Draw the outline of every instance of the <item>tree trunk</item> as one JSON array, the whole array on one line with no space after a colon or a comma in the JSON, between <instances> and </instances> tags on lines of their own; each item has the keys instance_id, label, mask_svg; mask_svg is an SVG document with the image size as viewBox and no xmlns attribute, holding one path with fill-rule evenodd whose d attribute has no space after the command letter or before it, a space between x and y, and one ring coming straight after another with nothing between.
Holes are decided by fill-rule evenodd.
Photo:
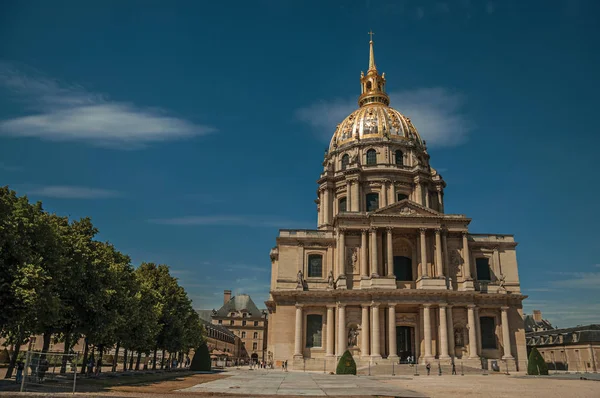
<instances>
[{"instance_id":1,"label":"tree trunk","mask_svg":"<svg viewBox=\"0 0 600 398\"><path fill-rule=\"evenodd\" d=\"M61 374L65 374L66 372L68 359L67 356L70 350L70 346L71 336L70 332L66 332L65 335L64 344L63 357L61 363L61 367L60 372Z\"/></svg>"},{"instance_id":2,"label":"tree trunk","mask_svg":"<svg viewBox=\"0 0 600 398\"><path fill-rule=\"evenodd\" d=\"M120 349L120 341L118 341L116 346L114 359L113 360L112 368L112 372L116 372L117 368L119 351Z\"/></svg>"},{"instance_id":3,"label":"tree trunk","mask_svg":"<svg viewBox=\"0 0 600 398\"><path fill-rule=\"evenodd\" d=\"M157 351L157 347L156 346L153 354L153 360L152 369L155 370L156 370Z\"/></svg>"},{"instance_id":4,"label":"tree trunk","mask_svg":"<svg viewBox=\"0 0 600 398\"><path fill-rule=\"evenodd\" d=\"M130 371L133 370L134 355L134 351L132 350L130 355L130 359L129 368Z\"/></svg>"},{"instance_id":5,"label":"tree trunk","mask_svg":"<svg viewBox=\"0 0 600 398\"><path fill-rule=\"evenodd\" d=\"M123 371L127 371L127 357L128 351L126 347L124 350L124 356Z\"/></svg>"},{"instance_id":6,"label":"tree trunk","mask_svg":"<svg viewBox=\"0 0 600 398\"><path fill-rule=\"evenodd\" d=\"M164 348L162 351L161 362L161 366L160 368L161 370L164 369L165 361L165 355L166 351Z\"/></svg>"},{"instance_id":7,"label":"tree trunk","mask_svg":"<svg viewBox=\"0 0 600 398\"><path fill-rule=\"evenodd\" d=\"M82 361L81 370L80 374L84 375L86 371L86 367L88 358L89 344L87 337L83 340L85 341L84 347L84 351Z\"/></svg>"},{"instance_id":8,"label":"tree trunk","mask_svg":"<svg viewBox=\"0 0 600 398\"><path fill-rule=\"evenodd\" d=\"M11 356L9 366L6 373L5 378L11 378L15 367L20 350L22 339L22 333L19 332L17 336L17 341L14 345L13 355Z\"/></svg>"},{"instance_id":9,"label":"tree trunk","mask_svg":"<svg viewBox=\"0 0 600 398\"><path fill-rule=\"evenodd\" d=\"M45 331L43 335L43 341L42 354L40 357L41 360L46 358L46 354L49 350L50 343L52 334L48 331Z\"/></svg>"},{"instance_id":10,"label":"tree trunk","mask_svg":"<svg viewBox=\"0 0 600 398\"><path fill-rule=\"evenodd\" d=\"M98 360L101 366L97 369L97 373L100 374L102 370L102 361L103 357L104 345L102 344L101 343L98 347Z\"/></svg>"},{"instance_id":11,"label":"tree trunk","mask_svg":"<svg viewBox=\"0 0 600 398\"><path fill-rule=\"evenodd\" d=\"M135 369L137 371L139 370L142 354L143 353L139 352L137 353L137 357Z\"/></svg>"}]
</instances>

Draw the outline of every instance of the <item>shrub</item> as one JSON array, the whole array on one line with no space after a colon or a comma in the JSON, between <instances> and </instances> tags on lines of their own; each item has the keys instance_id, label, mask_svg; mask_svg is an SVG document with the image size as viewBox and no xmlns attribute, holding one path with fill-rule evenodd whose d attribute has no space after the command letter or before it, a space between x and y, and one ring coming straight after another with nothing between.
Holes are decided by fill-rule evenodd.
<instances>
[{"instance_id":1,"label":"shrub","mask_svg":"<svg viewBox=\"0 0 600 398\"><path fill-rule=\"evenodd\" d=\"M10 361L10 355L9 351L5 348L0 351L0 363L9 363Z\"/></svg>"},{"instance_id":2,"label":"shrub","mask_svg":"<svg viewBox=\"0 0 600 398\"><path fill-rule=\"evenodd\" d=\"M348 374L357 375L356 364L349 350L346 350L342 356L339 360L336 370L336 374Z\"/></svg>"},{"instance_id":3,"label":"shrub","mask_svg":"<svg viewBox=\"0 0 600 398\"><path fill-rule=\"evenodd\" d=\"M195 371L211 371L211 364L210 355L206 344L202 344L195 352L190 365L190 370Z\"/></svg>"},{"instance_id":4,"label":"shrub","mask_svg":"<svg viewBox=\"0 0 600 398\"><path fill-rule=\"evenodd\" d=\"M548 375L548 368L546 363L542 356L537 349L538 348L533 347L529 355L527 373L530 375Z\"/></svg>"}]
</instances>

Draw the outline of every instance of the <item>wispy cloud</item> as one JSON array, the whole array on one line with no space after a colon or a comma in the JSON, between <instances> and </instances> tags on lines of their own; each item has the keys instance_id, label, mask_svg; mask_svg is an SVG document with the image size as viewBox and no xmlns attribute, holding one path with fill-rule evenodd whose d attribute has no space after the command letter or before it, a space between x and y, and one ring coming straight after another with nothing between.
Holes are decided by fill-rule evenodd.
<instances>
[{"instance_id":1,"label":"wispy cloud","mask_svg":"<svg viewBox=\"0 0 600 398\"><path fill-rule=\"evenodd\" d=\"M430 146L445 147L457 146L465 142L474 125L463 112L466 101L463 95L441 87L436 87L394 92L390 93L391 106L398 110L403 114L411 118L420 134ZM322 134L323 139L328 141L335 130L335 126L339 123L356 108L356 97L346 99L322 100L300 109L296 110L296 117L300 120L310 124Z\"/></svg>"},{"instance_id":2,"label":"wispy cloud","mask_svg":"<svg viewBox=\"0 0 600 398\"><path fill-rule=\"evenodd\" d=\"M567 272L559 274L567 277L565 279L550 281L549 284L550 286L558 288L577 289L595 289L597 290L600 285L600 272Z\"/></svg>"},{"instance_id":3,"label":"wispy cloud","mask_svg":"<svg viewBox=\"0 0 600 398\"><path fill-rule=\"evenodd\" d=\"M197 124L182 118L170 115L162 109L141 107L134 104L111 100L105 95L88 91L81 86L65 84L53 79L48 78L35 71L24 72L12 64L0 61L0 85L13 99L22 103L28 114L0 121L0 134L5 136L36 137L49 140L70 141L81 141L123 149L139 148L153 142L178 139L206 134L216 131L213 127Z\"/></svg>"},{"instance_id":4,"label":"wispy cloud","mask_svg":"<svg viewBox=\"0 0 600 398\"><path fill-rule=\"evenodd\" d=\"M10 172L21 171L22 169L22 168L18 166L8 165L0 162L0 170L8 171Z\"/></svg>"},{"instance_id":5,"label":"wispy cloud","mask_svg":"<svg viewBox=\"0 0 600 398\"><path fill-rule=\"evenodd\" d=\"M271 266L269 262L268 261L264 267L249 265L243 264L225 265L223 268L227 271L231 272L236 271L242 271L259 272L263 273L270 272L271 270Z\"/></svg>"},{"instance_id":6,"label":"wispy cloud","mask_svg":"<svg viewBox=\"0 0 600 398\"><path fill-rule=\"evenodd\" d=\"M253 227L306 228L315 227L314 225L308 226L306 222L300 222L269 216L256 216L234 215L217 215L213 216L188 216L173 218L151 219L147 221L154 224L181 226L242 226Z\"/></svg>"},{"instance_id":7,"label":"wispy cloud","mask_svg":"<svg viewBox=\"0 0 600 398\"><path fill-rule=\"evenodd\" d=\"M71 199L102 199L119 197L123 195L117 191L111 190L79 186L69 186L52 185L48 186L44 186L25 189L26 194L35 195L45 197Z\"/></svg>"}]
</instances>

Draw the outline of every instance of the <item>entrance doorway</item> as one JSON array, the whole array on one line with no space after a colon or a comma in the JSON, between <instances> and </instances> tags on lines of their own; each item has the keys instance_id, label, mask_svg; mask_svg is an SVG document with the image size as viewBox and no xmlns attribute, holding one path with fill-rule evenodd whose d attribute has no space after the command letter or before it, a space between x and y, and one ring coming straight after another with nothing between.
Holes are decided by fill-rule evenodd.
<instances>
[{"instance_id":1,"label":"entrance doorway","mask_svg":"<svg viewBox=\"0 0 600 398\"><path fill-rule=\"evenodd\" d=\"M414 343L414 327L408 326L396 326L396 332L397 354L401 361L406 361L409 356L413 357L415 356Z\"/></svg>"}]
</instances>

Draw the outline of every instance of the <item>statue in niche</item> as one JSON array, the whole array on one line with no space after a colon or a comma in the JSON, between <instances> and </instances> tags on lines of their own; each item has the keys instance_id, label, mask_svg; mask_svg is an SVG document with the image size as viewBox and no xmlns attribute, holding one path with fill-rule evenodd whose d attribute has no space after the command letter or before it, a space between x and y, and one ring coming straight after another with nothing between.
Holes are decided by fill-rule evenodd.
<instances>
[{"instance_id":1,"label":"statue in niche","mask_svg":"<svg viewBox=\"0 0 600 398\"><path fill-rule=\"evenodd\" d=\"M498 280L499 280L499 291L506 291L505 283L506 283L505 279L506 279L505 275L501 274Z\"/></svg>"},{"instance_id":2,"label":"statue in niche","mask_svg":"<svg viewBox=\"0 0 600 398\"><path fill-rule=\"evenodd\" d=\"M456 328L454 331L455 346L458 347L464 347L463 335L463 331L462 328Z\"/></svg>"},{"instance_id":3,"label":"statue in niche","mask_svg":"<svg viewBox=\"0 0 600 398\"><path fill-rule=\"evenodd\" d=\"M348 336L348 347L353 347L357 346L358 331L356 327L352 327L349 329Z\"/></svg>"},{"instance_id":4,"label":"statue in niche","mask_svg":"<svg viewBox=\"0 0 600 398\"><path fill-rule=\"evenodd\" d=\"M303 288L304 286L304 282L302 270L299 270L297 276L297 288Z\"/></svg>"},{"instance_id":5,"label":"statue in niche","mask_svg":"<svg viewBox=\"0 0 600 398\"><path fill-rule=\"evenodd\" d=\"M355 247L353 248L349 248L350 253L347 257L347 273L352 273L356 271L356 267L358 260L358 249L359 248Z\"/></svg>"},{"instance_id":6,"label":"statue in niche","mask_svg":"<svg viewBox=\"0 0 600 398\"><path fill-rule=\"evenodd\" d=\"M333 289L335 287L334 284L334 279L333 272L331 269L328 276L328 287Z\"/></svg>"}]
</instances>

